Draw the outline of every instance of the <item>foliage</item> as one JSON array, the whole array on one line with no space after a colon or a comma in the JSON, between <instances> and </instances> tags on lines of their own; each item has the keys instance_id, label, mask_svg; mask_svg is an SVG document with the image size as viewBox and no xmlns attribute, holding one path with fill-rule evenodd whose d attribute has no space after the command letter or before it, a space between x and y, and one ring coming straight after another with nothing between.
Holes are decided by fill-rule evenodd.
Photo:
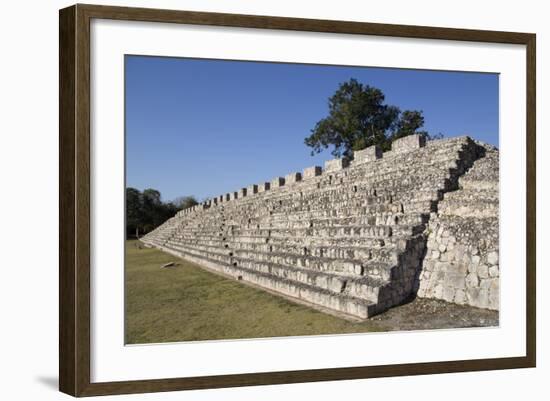
<instances>
[{"instance_id":1,"label":"foliage","mask_svg":"<svg viewBox=\"0 0 550 401\"><path fill-rule=\"evenodd\" d=\"M134 188L130 187L126 189L126 226L127 238L135 238L145 234L175 215L178 211L195 205L197 202L195 198L191 196L187 196L178 198L173 202L162 203L160 192L154 189L146 189L142 192Z\"/></svg>"},{"instance_id":2,"label":"foliage","mask_svg":"<svg viewBox=\"0 0 550 401\"><path fill-rule=\"evenodd\" d=\"M354 150L360 150L373 145L378 145L384 150L389 150L393 140L412 134L420 134L432 139L426 131L420 131L424 124L424 118L421 111L413 110L401 111L397 106L385 104L385 95L380 89L363 84L352 78L348 81L341 84L337 90L329 99L329 115L319 121L311 131L311 135L305 138L305 144L312 148L312 155L333 146L332 155L351 159Z\"/></svg>"},{"instance_id":3,"label":"foliage","mask_svg":"<svg viewBox=\"0 0 550 401\"><path fill-rule=\"evenodd\" d=\"M197 199L193 196L182 196L173 200L172 203L180 210L188 208L198 204L198 203Z\"/></svg>"}]
</instances>

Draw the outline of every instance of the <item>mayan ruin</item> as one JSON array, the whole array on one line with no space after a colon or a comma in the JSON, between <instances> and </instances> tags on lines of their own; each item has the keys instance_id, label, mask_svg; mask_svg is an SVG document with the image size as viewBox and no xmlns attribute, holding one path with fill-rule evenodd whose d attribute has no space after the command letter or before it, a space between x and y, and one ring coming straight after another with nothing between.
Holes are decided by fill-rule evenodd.
<instances>
[{"instance_id":1,"label":"mayan ruin","mask_svg":"<svg viewBox=\"0 0 550 401\"><path fill-rule=\"evenodd\" d=\"M428 298L493 310L499 310L499 265L498 224L499 154L497 149L466 136L429 141L417 134L394 140L390 151L382 152L376 145L354 153L353 160L335 159L326 162L324 168L314 166L263 182L236 189L181 211L141 239L142 243L195 263L204 268L311 306L319 310L356 319L367 319L403 302L413 296Z\"/></svg>"}]
</instances>

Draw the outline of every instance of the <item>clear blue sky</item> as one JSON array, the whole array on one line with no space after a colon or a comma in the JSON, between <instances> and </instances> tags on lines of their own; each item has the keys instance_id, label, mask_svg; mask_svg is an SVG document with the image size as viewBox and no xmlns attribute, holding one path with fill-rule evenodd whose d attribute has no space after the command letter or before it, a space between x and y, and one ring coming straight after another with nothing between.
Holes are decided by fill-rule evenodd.
<instances>
[{"instance_id":1,"label":"clear blue sky","mask_svg":"<svg viewBox=\"0 0 550 401\"><path fill-rule=\"evenodd\" d=\"M303 141L317 121L325 117L328 111L328 100L340 83L352 78L381 89L386 96L386 102L401 108L423 110L425 118L425 129L431 134L441 133L445 136L467 135L498 146L498 75L490 74L271 63L132 56L126 56L126 143L127 185L140 189L154 188L160 191L165 201L184 195L194 195L200 200L225 193L314 165L322 165L325 160L332 158L329 150L313 157Z\"/></svg>"}]
</instances>

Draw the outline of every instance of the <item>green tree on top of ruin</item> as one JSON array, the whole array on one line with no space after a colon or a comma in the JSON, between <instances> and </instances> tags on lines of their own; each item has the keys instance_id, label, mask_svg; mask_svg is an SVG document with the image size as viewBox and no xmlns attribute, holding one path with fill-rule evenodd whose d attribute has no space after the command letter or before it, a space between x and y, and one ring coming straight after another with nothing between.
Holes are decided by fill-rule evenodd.
<instances>
[{"instance_id":1,"label":"green tree on top of ruin","mask_svg":"<svg viewBox=\"0 0 550 401\"><path fill-rule=\"evenodd\" d=\"M418 130L424 126L424 119L422 111L414 110L401 111L397 106L386 104L383 92L377 88L363 84L352 78L348 81L341 84L337 90L329 99L329 115L317 122L310 135L305 140L305 144L312 148L312 155L333 146L332 155L351 159L354 150L360 150L373 145L378 145L384 150L390 150L392 140L413 134L419 134L431 139L427 132Z\"/></svg>"}]
</instances>

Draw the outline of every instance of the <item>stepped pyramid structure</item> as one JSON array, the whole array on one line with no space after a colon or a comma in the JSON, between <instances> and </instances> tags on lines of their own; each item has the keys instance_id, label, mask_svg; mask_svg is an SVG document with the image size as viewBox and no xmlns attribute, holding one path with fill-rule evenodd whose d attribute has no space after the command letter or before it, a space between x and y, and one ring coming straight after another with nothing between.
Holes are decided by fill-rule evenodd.
<instances>
[{"instance_id":1,"label":"stepped pyramid structure","mask_svg":"<svg viewBox=\"0 0 550 401\"><path fill-rule=\"evenodd\" d=\"M467 264L478 256L485 267L490 254L498 251L498 235L476 251L464 237L471 225L476 226L476 239L483 235L488 225L490 234L498 234L498 150L463 137L425 142L424 136L412 135L394 141L391 151L383 153L375 146L356 152L351 162L341 159L328 160L323 168L313 167L214 198L179 213L141 239L143 243L196 263L200 266L326 311L356 318L365 319L401 303L417 293L423 296L496 309L499 305L480 298L494 296L494 288L485 292L479 273ZM492 263L493 274L486 276L498 280L498 266ZM469 258L455 259L458 251L468 252Z\"/></svg>"}]
</instances>

